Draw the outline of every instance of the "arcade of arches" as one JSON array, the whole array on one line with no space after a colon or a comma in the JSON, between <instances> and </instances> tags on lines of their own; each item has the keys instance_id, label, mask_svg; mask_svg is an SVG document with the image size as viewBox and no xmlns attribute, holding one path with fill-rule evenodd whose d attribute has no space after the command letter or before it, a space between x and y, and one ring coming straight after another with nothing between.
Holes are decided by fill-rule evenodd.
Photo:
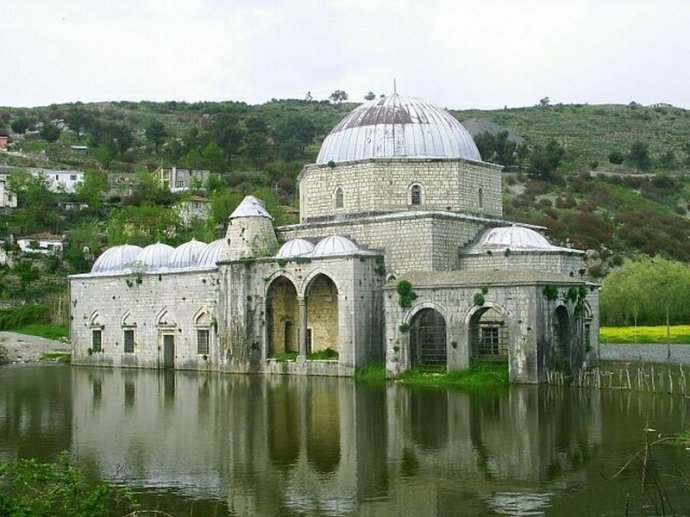
<instances>
[{"instance_id":1,"label":"arcade of arches","mask_svg":"<svg viewBox=\"0 0 690 517\"><path fill-rule=\"evenodd\" d=\"M410 336L410 357L411 365L418 368L441 368L447 366L447 338L445 317L438 311L431 308L423 308L412 317L409 330ZM470 355L473 360L508 363L509 359L509 332L507 322L499 310L493 307L482 307L473 314L470 320L468 332ZM550 367L569 371L571 360L571 327L569 314L564 306L557 307L552 315Z\"/></svg>"},{"instance_id":2,"label":"arcade of arches","mask_svg":"<svg viewBox=\"0 0 690 517\"><path fill-rule=\"evenodd\" d=\"M308 283L305 297L299 297L293 283L287 278L282 276L273 281L268 290L266 304L268 328L268 356L293 352L305 355L328 349L339 352L338 290L334 282L324 274L319 274ZM306 335L302 343L302 334Z\"/></svg>"}]
</instances>

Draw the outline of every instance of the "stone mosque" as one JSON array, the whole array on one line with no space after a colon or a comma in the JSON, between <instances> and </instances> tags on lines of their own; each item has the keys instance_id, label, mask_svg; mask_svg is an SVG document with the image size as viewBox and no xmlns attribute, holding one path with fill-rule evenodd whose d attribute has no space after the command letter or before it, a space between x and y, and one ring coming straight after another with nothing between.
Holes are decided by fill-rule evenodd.
<instances>
[{"instance_id":1,"label":"stone mosque","mask_svg":"<svg viewBox=\"0 0 690 517\"><path fill-rule=\"evenodd\" d=\"M575 373L598 357L599 308L598 287L585 279L585 252L550 244L539 228L502 219L502 167L483 162L471 135L450 113L422 100L393 94L364 104L351 111L325 138L315 163L305 166L299 176L300 223L276 228L261 201L248 195L230 216L225 237L209 244L193 240L174 248L160 242L143 248L126 244L109 248L96 260L90 273L70 276L73 363L83 365L297 375L350 376L370 362L385 362L388 377L395 377L411 368L444 371L465 370L473 360L508 363L511 383L544 383L551 371Z\"/></svg>"}]
</instances>

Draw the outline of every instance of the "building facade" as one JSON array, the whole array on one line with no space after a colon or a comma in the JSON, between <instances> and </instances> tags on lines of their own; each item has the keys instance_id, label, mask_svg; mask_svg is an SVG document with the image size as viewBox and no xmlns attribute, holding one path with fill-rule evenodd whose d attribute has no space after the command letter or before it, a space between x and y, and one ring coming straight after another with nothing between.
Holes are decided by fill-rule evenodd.
<instances>
[{"instance_id":1,"label":"building facade","mask_svg":"<svg viewBox=\"0 0 690 517\"><path fill-rule=\"evenodd\" d=\"M71 277L73 363L84 364L306 375L350 376L371 361L385 361L388 376L394 377L411 368L452 371L467 368L472 361L507 362L511 382L542 383L553 370L574 373L596 359L598 350L598 288L584 279L584 252L551 245L538 228L502 220L501 167L483 162L470 135L450 114L421 100L393 95L364 104L345 117L325 139L315 164L306 166L299 176L300 223L276 229L262 203L249 195L230 216L225 237L208 245L194 241L174 249L159 243L144 249L124 245L107 250L96 262L91 273Z\"/></svg>"}]
</instances>

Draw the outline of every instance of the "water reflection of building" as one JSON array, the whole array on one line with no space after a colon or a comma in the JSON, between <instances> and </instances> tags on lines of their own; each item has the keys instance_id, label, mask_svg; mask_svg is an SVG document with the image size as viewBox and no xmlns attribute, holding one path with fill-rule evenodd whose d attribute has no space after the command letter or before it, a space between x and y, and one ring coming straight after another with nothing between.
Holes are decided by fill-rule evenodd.
<instances>
[{"instance_id":1,"label":"water reflection of building","mask_svg":"<svg viewBox=\"0 0 690 517\"><path fill-rule=\"evenodd\" d=\"M73 407L72 449L77 461L107 478L122 479L137 487L169 487L189 497L227 501L228 509L238 515L273 515L292 512L328 515L356 513L366 515L441 515L456 504L475 512L495 511L503 505L542 504L546 496L529 492L535 483L546 487L576 482L583 465L600 444L601 436L598 394L528 388L480 396L459 392L415 391L396 386L374 389L340 379L206 375L176 373L166 374L140 370L74 369L72 384Z\"/></svg>"}]
</instances>

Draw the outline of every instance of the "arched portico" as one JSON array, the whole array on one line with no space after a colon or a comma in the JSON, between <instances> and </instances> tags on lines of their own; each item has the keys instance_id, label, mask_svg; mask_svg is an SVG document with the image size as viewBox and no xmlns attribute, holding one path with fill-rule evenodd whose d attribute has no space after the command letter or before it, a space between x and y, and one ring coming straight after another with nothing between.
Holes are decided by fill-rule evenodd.
<instances>
[{"instance_id":1,"label":"arched portico","mask_svg":"<svg viewBox=\"0 0 690 517\"><path fill-rule=\"evenodd\" d=\"M340 352L338 288L330 276L323 272L318 272L306 281L304 292L306 303L306 329L307 353L311 353L330 349L338 353Z\"/></svg>"},{"instance_id":2,"label":"arched portico","mask_svg":"<svg viewBox=\"0 0 690 517\"><path fill-rule=\"evenodd\" d=\"M277 276L268 287L266 298L267 344L267 356L292 352L298 352L299 348L298 332L299 328L299 306L296 288L292 281L284 276Z\"/></svg>"},{"instance_id":3,"label":"arched portico","mask_svg":"<svg viewBox=\"0 0 690 517\"><path fill-rule=\"evenodd\" d=\"M469 314L468 329L468 340L471 358L475 360L494 362L508 362L510 354L510 339L508 322L503 309L495 305L485 305L474 310Z\"/></svg>"},{"instance_id":4,"label":"arched portico","mask_svg":"<svg viewBox=\"0 0 690 517\"><path fill-rule=\"evenodd\" d=\"M554 311L552 317L552 333L551 346L552 368L561 371L570 372L571 368L570 354L571 352L571 325L570 316L566 307L560 304Z\"/></svg>"}]
</instances>

